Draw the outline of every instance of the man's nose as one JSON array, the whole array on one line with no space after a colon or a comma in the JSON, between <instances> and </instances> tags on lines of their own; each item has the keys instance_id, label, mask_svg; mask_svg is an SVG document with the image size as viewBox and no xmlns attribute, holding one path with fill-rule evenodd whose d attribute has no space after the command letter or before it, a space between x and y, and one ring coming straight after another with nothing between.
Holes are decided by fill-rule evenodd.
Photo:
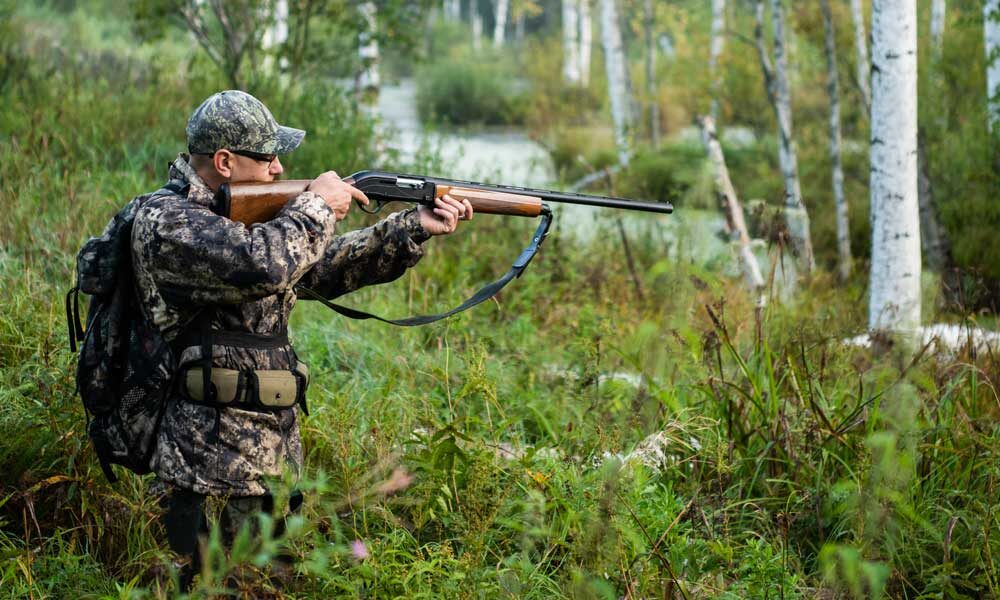
<instances>
[{"instance_id":1,"label":"man's nose","mask_svg":"<svg viewBox=\"0 0 1000 600\"><path fill-rule=\"evenodd\" d=\"M270 175L280 175L283 171L283 167L280 161L280 157L275 157L275 160L271 164L269 171Z\"/></svg>"}]
</instances>

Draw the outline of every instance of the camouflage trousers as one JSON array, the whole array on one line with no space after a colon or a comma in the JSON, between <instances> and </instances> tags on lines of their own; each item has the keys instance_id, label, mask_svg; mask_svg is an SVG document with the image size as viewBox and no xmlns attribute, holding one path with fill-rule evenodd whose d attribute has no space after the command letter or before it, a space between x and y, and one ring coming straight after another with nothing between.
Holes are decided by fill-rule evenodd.
<instances>
[{"instance_id":1,"label":"camouflage trousers","mask_svg":"<svg viewBox=\"0 0 1000 600\"><path fill-rule=\"evenodd\" d=\"M168 486L167 492L163 498L162 505L164 509L163 522L169 547L180 559L180 583L183 590L189 589L194 577L201 569L200 544L208 537L211 525L206 510L207 496L184 489ZM246 524L252 537L259 535L257 514L262 512L270 514L274 512L274 498L269 494L259 496L234 496L224 499L216 499L222 504L218 512L218 524L223 544L228 551L238 533ZM289 507L281 512L285 515L297 512L302 502L302 494L294 493L289 500ZM285 526L284 517L278 517L273 534L279 536L284 534Z\"/></svg>"}]
</instances>

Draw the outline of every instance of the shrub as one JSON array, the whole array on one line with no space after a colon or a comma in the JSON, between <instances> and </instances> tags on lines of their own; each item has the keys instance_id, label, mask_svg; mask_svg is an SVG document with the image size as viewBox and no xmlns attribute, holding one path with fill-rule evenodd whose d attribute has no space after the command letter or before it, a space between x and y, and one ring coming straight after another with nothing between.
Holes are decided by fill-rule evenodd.
<instances>
[{"instance_id":1,"label":"shrub","mask_svg":"<svg viewBox=\"0 0 1000 600\"><path fill-rule=\"evenodd\" d=\"M423 120L447 125L505 125L523 122L527 100L524 93L524 85L515 80L510 70L494 61L479 56L480 60L465 58L430 64L417 71L417 108Z\"/></svg>"}]
</instances>

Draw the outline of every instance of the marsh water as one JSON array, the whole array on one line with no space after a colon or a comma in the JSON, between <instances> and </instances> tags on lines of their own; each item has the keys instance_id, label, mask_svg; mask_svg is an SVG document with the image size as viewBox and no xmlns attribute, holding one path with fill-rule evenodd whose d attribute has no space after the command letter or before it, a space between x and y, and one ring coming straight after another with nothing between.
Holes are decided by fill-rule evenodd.
<instances>
[{"instance_id":1,"label":"marsh water","mask_svg":"<svg viewBox=\"0 0 1000 600\"><path fill-rule=\"evenodd\" d=\"M416 106L416 86L410 78L382 86L377 105L377 114L391 144L405 162L418 162L420 154L437 153L443 172L432 174L446 177L558 190L556 174L547 151L529 137L523 129L513 127L477 129L429 129L421 123ZM554 208L556 215L554 231L563 238L570 237L583 241L590 241L599 236L611 236L617 244L621 239L615 218L620 218L628 237L638 242L648 242L660 245L666 258L699 263L735 273L735 262L729 246L717 233L725 226L719 212L683 208L668 216L644 213L632 213L579 206L558 205Z\"/></svg>"}]
</instances>

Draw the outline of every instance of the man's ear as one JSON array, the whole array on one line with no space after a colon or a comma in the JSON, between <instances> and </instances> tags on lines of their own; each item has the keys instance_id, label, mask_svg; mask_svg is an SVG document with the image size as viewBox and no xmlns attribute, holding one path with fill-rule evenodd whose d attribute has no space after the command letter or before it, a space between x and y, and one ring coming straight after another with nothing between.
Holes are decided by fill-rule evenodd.
<instances>
[{"instance_id":1,"label":"man's ear","mask_svg":"<svg viewBox=\"0 0 1000 600\"><path fill-rule=\"evenodd\" d=\"M226 179L230 179L232 175L234 157L230 151L222 149L224 150L217 150L213 156L213 166L220 176Z\"/></svg>"}]
</instances>

